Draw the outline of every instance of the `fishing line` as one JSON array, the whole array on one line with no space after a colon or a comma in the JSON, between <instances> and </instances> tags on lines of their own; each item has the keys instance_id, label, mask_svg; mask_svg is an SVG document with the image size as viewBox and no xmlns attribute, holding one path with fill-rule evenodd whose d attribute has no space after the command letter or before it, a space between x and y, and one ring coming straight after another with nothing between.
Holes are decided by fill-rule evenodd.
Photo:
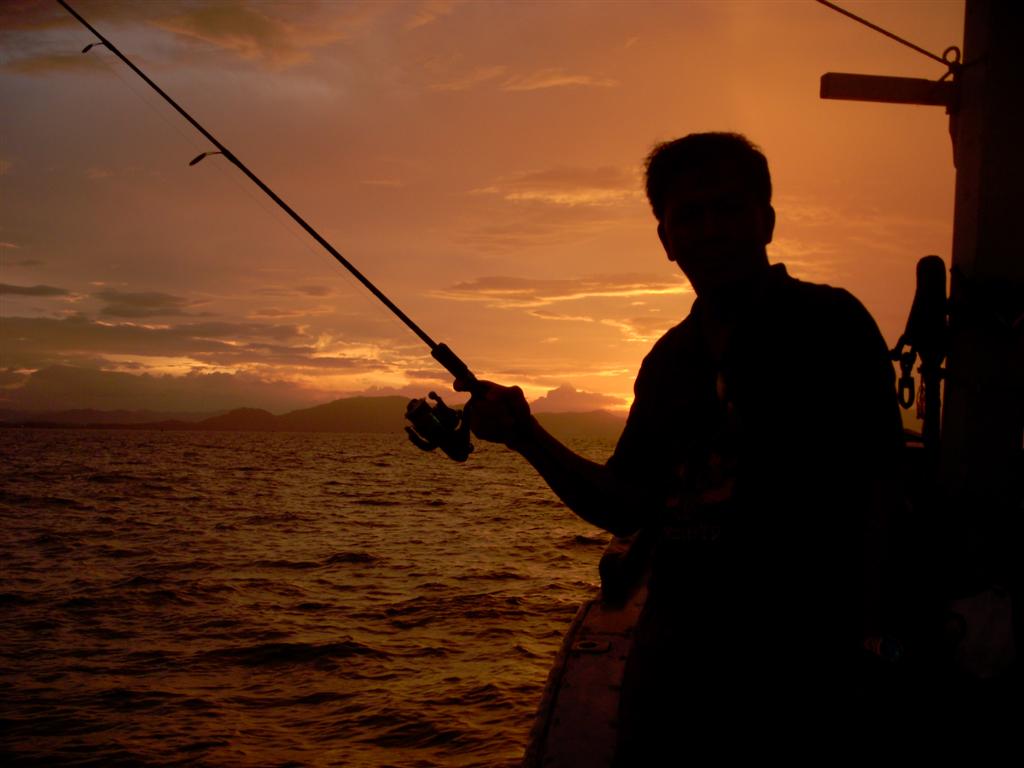
<instances>
[{"instance_id":1,"label":"fishing line","mask_svg":"<svg viewBox=\"0 0 1024 768\"><path fill-rule=\"evenodd\" d=\"M105 47L124 63L169 104L215 147L216 151L209 150L198 155L189 165L194 165L210 154L221 154L241 171L326 250L353 276L427 345L431 351L431 355L455 377L457 388L469 390L478 382L464 362L445 344L436 342L378 288L258 177L240 160L122 53L106 38L93 27L64 0L56 0L60 5L95 36L99 42L86 45L82 52L86 53L94 47L101 46Z\"/></svg>"},{"instance_id":2,"label":"fishing line","mask_svg":"<svg viewBox=\"0 0 1024 768\"><path fill-rule=\"evenodd\" d=\"M944 51L942 56L937 55L849 11L827 0L815 0L820 4L845 16L915 51L948 67L951 73L960 62L960 51L956 46L952 46Z\"/></svg>"}]
</instances>

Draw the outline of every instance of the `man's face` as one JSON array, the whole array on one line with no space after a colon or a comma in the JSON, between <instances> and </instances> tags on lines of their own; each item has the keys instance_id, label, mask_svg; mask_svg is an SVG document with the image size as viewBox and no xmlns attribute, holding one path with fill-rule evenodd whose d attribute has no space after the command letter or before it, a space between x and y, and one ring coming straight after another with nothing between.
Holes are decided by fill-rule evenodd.
<instances>
[{"instance_id":1,"label":"man's face","mask_svg":"<svg viewBox=\"0 0 1024 768\"><path fill-rule=\"evenodd\" d=\"M771 240L774 224L774 212L772 208L756 201L736 174L727 167L704 172L694 172L681 176L667 201L658 233L669 259L676 262L699 294L756 276L767 266L765 247Z\"/></svg>"}]
</instances>

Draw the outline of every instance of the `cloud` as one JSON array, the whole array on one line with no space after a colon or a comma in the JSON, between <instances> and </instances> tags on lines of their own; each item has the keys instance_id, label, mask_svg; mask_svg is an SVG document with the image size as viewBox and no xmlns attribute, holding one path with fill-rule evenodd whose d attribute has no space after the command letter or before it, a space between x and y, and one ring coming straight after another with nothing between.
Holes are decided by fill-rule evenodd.
<instances>
[{"instance_id":1,"label":"cloud","mask_svg":"<svg viewBox=\"0 0 1024 768\"><path fill-rule=\"evenodd\" d=\"M0 283L0 295L46 296L71 296L71 292L65 289L46 285L22 286Z\"/></svg>"},{"instance_id":2,"label":"cloud","mask_svg":"<svg viewBox=\"0 0 1024 768\"><path fill-rule=\"evenodd\" d=\"M562 313L545 310L530 309L527 314L542 320L561 322L574 322L597 323L616 328L621 331L627 341L650 342L660 337L666 330L677 322L677 319L669 318L659 312L644 317L614 318L604 317L600 318L591 315Z\"/></svg>"},{"instance_id":3,"label":"cloud","mask_svg":"<svg viewBox=\"0 0 1024 768\"><path fill-rule=\"evenodd\" d=\"M589 315L571 314L538 310L531 310L527 313L539 319L563 322L597 322L597 318Z\"/></svg>"},{"instance_id":4,"label":"cloud","mask_svg":"<svg viewBox=\"0 0 1024 768\"><path fill-rule=\"evenodd\" d=\"M99 312L106 316L135 319L165 316L185 315L184 308L194 303L180 297L160 292L124 292L111 289L94 293L93 296L106 303Z\"/></svg>"},{"instance_id":5,"label":"cloud","mask_svg":"<svg viewBox=\"0 0 1024 768\"><path fill-rule=\"evenodd\" d=\"M502 276L487 276L458 284L435 295L448 299L485 302L492 306L503 308L532 308L549 306L555 303L590 298L629 298L691 293L693 289L679 276L666 277L634 273L622 274L600 275L575 279L539 279Z\"/></svg>"},{"instance_id":6,"label":"cloud","mask_svg":"<svg viewBox=\"0 0 1024 768\"><path fill-rule=\"evenodd\" d=\"M483 202L492 199L491 209L477 215L477 222L454 234L454 240L461 245L492 253L570 243L580 243L599 239L610 229L636 226L641 220L646 224L648 216L636 170L610 166L588 167L555 166L501 176L484 186L469 191Z\"/></svg>"},{"instance_id":7,"label":"cloud","mask_svg":"<svg viewBox=\"0 0 1024 768\"><path fill-rule=\"evenodd\" d=\"M647 343L656 340L670 327L678 322L678 318L670 319L663 316L656 315L649 317L617 319L609 318L602 318L599 323L615 328L621 331L626 341Z\"/></svg>"},{"instance_id":8,"label":"cloud","mask_svg":"<svg viewBox=\"0 0 1024 768\"><path fill-rule=\"evenodd\" d=\"M408 31L425 26L444 16L451 14L458 3L453 0L424 0L409 19L405 23L404 28Z\"/></svg>"},{"instance_id":9,"label":"cloud","mask_svg":"<svg viewBox=\"0 0 1024 768\"><path fill-rule=\"evenodd\" d=\"M524 74L510 74L508 65L492 64L474 67L464 72L444 75L439 72L435 73L436 80L428 85L429 90L455 92L466 91L487 84L497 85L498 90L506 92L524 92L556 88L575 87L604 88L618 86L617 80L584 74L571 74L560 68L547 68ZM432 69L447 69L452 62L445 64L433 62Z\"/></svg>"},{"instance_id":10,"label":"cloud","mask_svg":"<svg viewBox=\"0 0 1024 768\"><path fill-rule=\"evenodd\" d=\"M304 296L319 297L324 297L332 295L334 291L331 287L322 285L302 285L298 286L280 286L262 287L252 292L261 295L279 297Z\"/></svg>"},{"instance_id":11,"label":"cloud","mask_svg":"<svg viewBox=\"0 0 1024 768\"><path fill-rule=\"evenodd\" d=\"M587 412L602 409L621 409L628 405L627 401L617 397L596 393L581 391L576 389L570 384L566 383L559 386L531 403L531 410L536 413L549 412Z\"/></svg>"},{"instance_id":12,"label":"cloud","mask_svg":"<svg viewBox=\"0 0 1024 768\"><path fill-rule=\"evenodd\" d=\"M561 68L545 68L529 74L510 77L501 86L502 91L521 92L562 87L613 87L619 84L616 80L583 74L571 74L566 72Z\"/></svg>"},{"instance_id":13,"label":"cloud","mask_svg":"<svg viewBox=\"0 0 1024 768\"><path fill-rule=\"evenodd\" d=\"M543 170L527 172L501 178L489 186L473 192L497 194L510 201L539 202L562 206L606 206L641 197L639 178L636 171L608 166L589 168L561 166Z\"/></svg>"},{"instance_id":14,"label":"cloud","mask_svg":"<svg viewBox=\"0 0 1024 768\"><path fill-rule=\"evenodd\" d=\"M263 318L272 320L277 319L306 317L311 313L305 309L287 310L274 307L269 307L252 311L248 313L248 317L256 319Z\"/></svg>"},{"instance_id":15,"label":"cloud","mask_svg":"<svg viewBox=\"0 0 1024 768\"><path fill-rule=\"evenodd\" d=\"M7 249L17 249L20 247L13 243L9 242L0 242L0 250ZM5 169L0 166L0 172Z\"/></svg>"},{"instance_id":16,"label":"cloud","mask_svg":"<svg viewBox=\"0 0 1024 768\"><path fill-rule=\"evenodd\" d=\"M488 253L502 253L538 247L599 241L610 231L627 227L647 226L647 212L640 206L626 201L616 205L596 205L592 204L560 205L538 199L511 201L498 197L490 208L474 212L472 220L464 222L460 231L456 231L452 237L457 244Z\"/></svg>"},{"instance_id":17,"label":"cloud","mask_svg":"<svg viewBox=\"0 0 1024 768\"><path fill-rule=\"evenodd\" d=\"M436 82L429 85L430 89L436 91L466 91L502 76L506 73L508 68L503 65L493 65L473 69L465 73L440 82Z\"/></svg>"}]
</instances>

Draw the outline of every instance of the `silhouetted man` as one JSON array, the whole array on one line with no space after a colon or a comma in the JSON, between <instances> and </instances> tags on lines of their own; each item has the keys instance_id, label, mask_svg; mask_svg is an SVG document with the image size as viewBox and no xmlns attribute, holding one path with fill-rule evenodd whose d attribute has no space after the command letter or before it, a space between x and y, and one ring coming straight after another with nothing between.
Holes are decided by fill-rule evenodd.
<instances>
[{"instance_id":1,"label":"silhouetted man","mask_svg":"<svg viewBox=\"0 0 1024 768\"><path fill-rule=\"evenodd\" d=\"M698 296L689 315L655 344L641 366L627 423L612 458L603 466L574 454L539 426L519 389L491 385L471 401L469 419L478 438L501 442L525 456L571 509L588 521L619 535L645 527L656 532L650 599L627 673L624 725L632 753L653 757L683 729L765 720L782 726L812 710L826 717L853 702L863 637L880 633L878 593L887 511L895 502L892 479L903 440L887 346L865 308L845 290L798 281L766 256L775 221L767 161L742 135L711 133L690 135L655 147L647 162L646 188L665 253L687 276Z\"/></svg>"}]
</instances>

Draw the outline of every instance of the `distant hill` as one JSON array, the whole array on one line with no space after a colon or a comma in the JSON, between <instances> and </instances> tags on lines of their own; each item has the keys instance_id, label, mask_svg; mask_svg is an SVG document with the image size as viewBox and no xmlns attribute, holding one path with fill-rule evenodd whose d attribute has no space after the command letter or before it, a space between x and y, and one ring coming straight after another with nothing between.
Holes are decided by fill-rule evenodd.
<instances>
[{"instance_id":1,"label":"distant hill","mask_svg":"<svg viewBox=\"0 0 1024 768\"><path fill-rule=\"evenodd\" d=\"M356 397L339 399L323 405L291 412L279 417L281 428L287 431L323 431L377 433L402 432L406 423L404 417L409 398L389 396L385 397Z\"/></svg>"},{"instance_id":2,"label":"distant hill","mask_svg":"<svg viewBox=\"0 0 1024 768\"><path fill-rule=\"evenodd\" d=\"M277 425L280 418L265 410L252 408L240 408L221 415L205 419L193 425L194 429L210 430L243 431L278 431Z\"/></svg>"},{"instance_id":3,"label":"distant hill","mask_svg":"<svg viewBox=\"0 0 1024 768\"><path fill-rule=\"evenodd\" d=\"M201 413L189 413L175 412L169 413L146 410L119 410L75 409L55 411L36 411L30 412L7 409L0 409L0 422L24 424L28 422L67 425L100 425L115 424L119 425L148 423L171 420L183 422L197 422L218 414L209 412Z\"/></svg>"},{"instance_id":4,"label":"distant hill","mask_svg":"<svg viewBox=\"0 0 1024 768\"><path fill-rule=\"evenodd\" d=\"M616 441L622 431L625 423L625 417L601 410L586 412L541 413L536 415L537 420L552 434L562 440L569 438L590 438Z\"/></svg>"},{"instance_id":5,"label":"distant hill","mask_svg":"<svg viewBox=\"0 0 1024 768\"><path fill-rule=\"evenodd\" d=\"M408 398L389 396L344 398L321 405L276 415L262 409L240 408L221 414L196 418L196 414L158 414L150 412L112 411L72 411L25 414L10 412L0 413L4 426L31 425L54 427L78 427L212 431L320 432L363 433L401 433L407 423L404 416ZM615 440L622 430L624 419L604 410L585 413L541 413L536 416L544 427L561 439L582 437ZM156 418L144 419L143 414Z\"/></svg>"}]
</instances>

